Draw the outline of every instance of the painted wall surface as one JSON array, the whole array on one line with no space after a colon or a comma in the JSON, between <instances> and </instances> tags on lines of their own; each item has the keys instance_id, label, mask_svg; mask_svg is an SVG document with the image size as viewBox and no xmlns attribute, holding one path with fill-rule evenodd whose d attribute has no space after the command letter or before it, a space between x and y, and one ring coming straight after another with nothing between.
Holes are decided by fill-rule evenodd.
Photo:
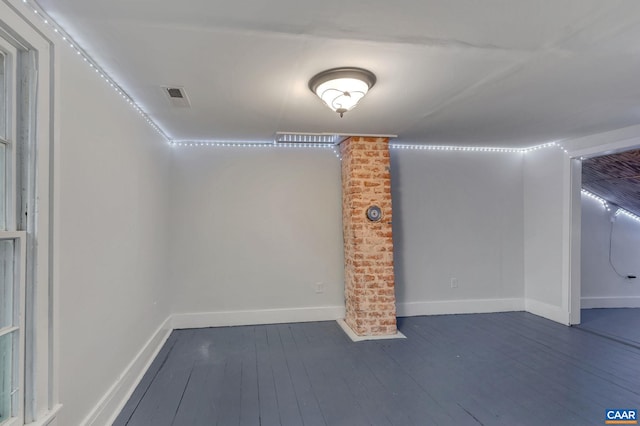
<instances>
[{"instance_id":1,"label":"painted wall surface","mask_svg":"<svg viewBox=\"0 0 640 426\"><path fill-rule=\"evenodd\" d=\"M563 298L562 291L563 263L563 190L563 168L566 160L562 150L550 148L527 153L524 158L524 274L526 299L552 307L561 307Z\"/></svg>"},{"instance_id":2,"label":"painted wall surface","mask_svg":"<svg viewBox=\"0 0 640 426\"><path fill-rule=\"evenodd\" d=\"M523 268L523 246L522 153L489 153L446 151L417 151L392 149L392 189L394 216L393 231L394 237L397 298L400 312L407 303L427 303L415 313L453 313L467 310L464 304L452 303L439 310L428 304L435 301L492 300L510 298L522 299L524 295ZM502 309L490 301L486 309ZM451 278L457 279L457 289L451 286ZM475 309L482 310L482 305L476 304Z\"/></svg>"},{"instance_id":3,"label":"painted wall surface","mask_svg":"<svg viewBox=\"0 0 640 426\"><path fill-rule=\"evenodd\" d=\"M613 270L609 262L609 247L611 234L611 261L621 275L640 275L640 223L624 215L618 215L613 224L613 228L610 220L611 212L606 211L599 202L583 195L582 200L582 234L581 255L582 299L583 307L617 307L640 306L640 281L622 278Z\"/></svg>"},{"instance_id":4,"label":"painted wall surface","mask_svg":"<svg viewBox=\"0 0 640 426\"><path fill-rule=\"evenodd\" d=\"M340 162L331 150L322 151L296 148L231 148L196 147L175 149L173 156L171 188L171 281L173 285L172 310L176 313L216 312L337 306L344 307L343 245L341 219L341 181ZM323 287L322 293L316 293L317 282Z\"/></svg>"},{"instance_id":5,"label":"painted wall surface","mask_svg":"<svg viewBox=\"0 0 640 426\"><path fill-rule=\"evenodd\" d=\"M143 346L169 314L166 265L168 241L167 191L170 147L125 102L70 50L63 46L56 51L61 73L56 94L59 98L60 132L60 162L54 166L60 169L59 194L55 194L60 204L59 259L60 353L60 400L64 405L58 419L59 425L78 425L119 377Z\"/></svg>"}]
</instances>

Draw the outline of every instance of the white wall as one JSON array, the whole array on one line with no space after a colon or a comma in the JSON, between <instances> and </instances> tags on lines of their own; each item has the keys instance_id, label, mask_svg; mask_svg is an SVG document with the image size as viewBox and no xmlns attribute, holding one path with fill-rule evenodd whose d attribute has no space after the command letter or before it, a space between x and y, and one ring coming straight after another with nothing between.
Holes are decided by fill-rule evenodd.
<instances>
[{"instance_id":1,"label":"white wall","mask_svg":"<svg viewBox=\"0 0 640 426\"><path fill-rule=\"evenodd\" d=\"M59 301L60 315L59 332L60 400L64 405L58 419L58 425L78 425L121 376L140 350L169 314L166 265L168 241L168 186L169 146L78 57L63 45L57 51L60 75L56 92L59 102L59 162L53 166L59 169L60 182L56 183L60 192L55 195L59 204L60 226L55 233L59 250Z\"/></svg>"},{"instance_id":2,"label":"white wall","mask_svg":"<svg viewBox=\"0 0 640 426\"><path fill-rule=\"evenodd\" d=\"M525 295L528 311L558 320L567 315L563 309L563 231L563 217L564 199L563 172L565 165L565 155L560 149L551 148L525 153L524 166L524 267Z\"/></svg>"},{"instance_id":3,"label":"white wall","mask_svg":"<svg viewBox=\"0 0 640 426\"><path fill-rule=\"evenodd\" d=\"M394 214L393 230L394 234L396 285L399 315L408 315L511 310L523 310L524 285L523 280L523 244L522 155L515 153L497 153L445 151L420 151L392 149L392 190ZM451 288L451 278L458 278L458 288Z\"/></svg>"},{"instance_id":4,"label":"white wall","mask_svg":"<svg viewBox=\"0 0 640 426\"><path fill-rule=\"evenodd\" d=\"M582 308L615 307L640 307L640 279L625 279L616 274L609 262L609 254L610 232L612 236L611 245L612 262L620 274L640 276L640 223L624 215L618 215L615 220L612 234L610 217L611 213L605 210L599 202L583 195L582 200L582 244L581 248Z\"/></svg>"},{"instance_id":5,"label":"white wall","mask_svg":"<svg viewBox=\"0 0 640 426\"><path fill-rule=\"evenodd\" d=\"M177 326L210 325L234 322L260 322L313 319L325 319L341 316L344 305L343 284L343 248L341 217L341 188L340 163L331 150L314 150L295 148L227 148L195 147L191 148L177 148L173 154L171 193L171 254L172 310L176 313L201 313L188 320L177 319ZM230 311L253 311L253 314L236 315L219 313ZM324 293L316 293L316 283L324 283ZM275 314L264 310L282 310Z\"/></svg>"}]
</instances>

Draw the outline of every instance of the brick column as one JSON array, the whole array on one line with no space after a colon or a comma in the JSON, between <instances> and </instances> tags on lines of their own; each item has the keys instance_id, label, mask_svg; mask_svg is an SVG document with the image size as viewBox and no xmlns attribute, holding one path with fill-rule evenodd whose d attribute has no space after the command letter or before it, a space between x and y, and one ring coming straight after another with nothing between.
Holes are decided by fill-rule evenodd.
<instances>
[{"instance_id":1,"label":"brick column","mask_svg":"<svg viewBox=\"0 0 640 426\"><path fill-rule=\"evenodd\" d=\"M396 309L395 302L392 228L391 224L392 214L390 176L389 139L383 138L351 137L340 144L342 159L343 225L345 264L345 273L346 323L357 335L364 336L396 335ZM383 216L379 222L370 221L367 217L367 209L373 205L380 206Z\"/></svg>"}]
</instances>

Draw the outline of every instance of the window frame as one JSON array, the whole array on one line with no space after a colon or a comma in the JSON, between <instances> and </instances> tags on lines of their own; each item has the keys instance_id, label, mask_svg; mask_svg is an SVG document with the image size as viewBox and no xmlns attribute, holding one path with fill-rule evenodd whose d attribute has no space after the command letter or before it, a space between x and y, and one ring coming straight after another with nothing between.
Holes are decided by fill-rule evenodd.
<instances>
[{"instance_id":1,"label":"window frame","mask_svg":"<svg viewBox=\"0 0 640 426\"><path fill-rule=\"evenodd\" d=\"M0 425L5 426L16 426L24 424L25 366L24 360L25 342L25 317L24 313L25 301L26 242L26 231L0 231L0 241L13 241L13 282L14 287L13 302L13 325L0 330L0 337L7 335L14 335L14 344L12 348L12 362L13 366L12 377L12 399L11 404L12 416Z\"/></svg>"},{"instance_id":2,"label":"window frame","mask_svg":"<svg viewBox=\"0 0 640 426\"><path fill-rule=\"evenodd\" d=\"M16 152L16 142L18 138L18 124L17 120L18 114L18 75L19 49L6 38L9 38L0 31L0 52L4 53L5 61L5 76L4 87L8 99L5 112L5 135L0 134L0 144L4 145L5 149L4 180L4 212L0 212L4 217L4 230L9 231L16 230L17 226L15 219L15 211L18 190L15 186L17 165ZM2 188L0 188L0 197L2 194ZM0 225L0 232L3 230Z\"/></svg>"},{"instance_id":3,"label":"window frame","mask_svg":"<svg viewBox=\"0 0 640 426\"><path fill-rule=\"evenodd\" d=\"M58 328L59 309L58 298L58 250L59 240L55 238L60 228L59 214L60 206L52 195L59 192L59 170L53 167L60 159L58 117L59 98L55 96L54 88L59 86L59 62L55 60L55 36L49 28L42 24L40 16L25 2L16 0L0 0L0 36L30 56L20 64L22 72L27 63L33 86L28 94L33 101L29 106L29 120L26 129L28 143L18 155L27 157L19 160L31 168L28 173L28 189L20 188L16 195L16 209L8 209L20 227L23 220L22 213L18 218L18 204L28 203L29 220L24 223L26 233L21 246L26 249L25 259L29 259L26 265L25 281L24 350L24 415L19 424L31 424L38 426L50 424L61 408L58 395L58 355L59 351Z\"/></svg>"},{"instance_id":4,"label":"window frame","mask_svg":"<svg viewBox=\"0 0 640 426\"><path fill-rule=\"evenodd\" d=\"M13 267L12 285L12 317L10 325L0 330L0 336L12 335L11 380L10 409L11 413L10 418L2 422L2 426L17 425L23 424L24 418L25 372L25 317L26 303L25 294L26 254L25 250L26 232L17 231L18 225L16 221L17 196L18 192L16 174L17 169L16 146L18 138L18 121L20 102L18 98L19 59L20 49L6 36L0 33L0 50L4 57L3 65L4 109L4 133L0 135L0 142L4 147L4 188L0 188L0 196L3 200L3 212L4 226L0 227L0 241L13 241L12 263Z\"/></svg>"}]
</instances>

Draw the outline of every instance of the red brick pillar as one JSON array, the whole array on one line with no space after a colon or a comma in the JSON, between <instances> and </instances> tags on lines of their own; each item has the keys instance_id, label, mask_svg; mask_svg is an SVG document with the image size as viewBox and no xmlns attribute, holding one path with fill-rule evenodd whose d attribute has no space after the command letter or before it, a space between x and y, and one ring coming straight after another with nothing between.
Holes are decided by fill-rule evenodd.
<instances>
[{"instance_id":1,"label":"red brick pillar","mask_svg":"<svg viewBox=\"0 0 640 426\"><path fill-rule=\"evenodd\" d=\"M346 323L357 335L364 336L396 335L396 308L395 304L392 226L392 212L390 175L389 138L351 137L340 144L342 161L343 223L345 270ZM380 207L382 214L380 221L370 221L367 216L367 209L372 206Z\"/></svg>"}]
</instances>

